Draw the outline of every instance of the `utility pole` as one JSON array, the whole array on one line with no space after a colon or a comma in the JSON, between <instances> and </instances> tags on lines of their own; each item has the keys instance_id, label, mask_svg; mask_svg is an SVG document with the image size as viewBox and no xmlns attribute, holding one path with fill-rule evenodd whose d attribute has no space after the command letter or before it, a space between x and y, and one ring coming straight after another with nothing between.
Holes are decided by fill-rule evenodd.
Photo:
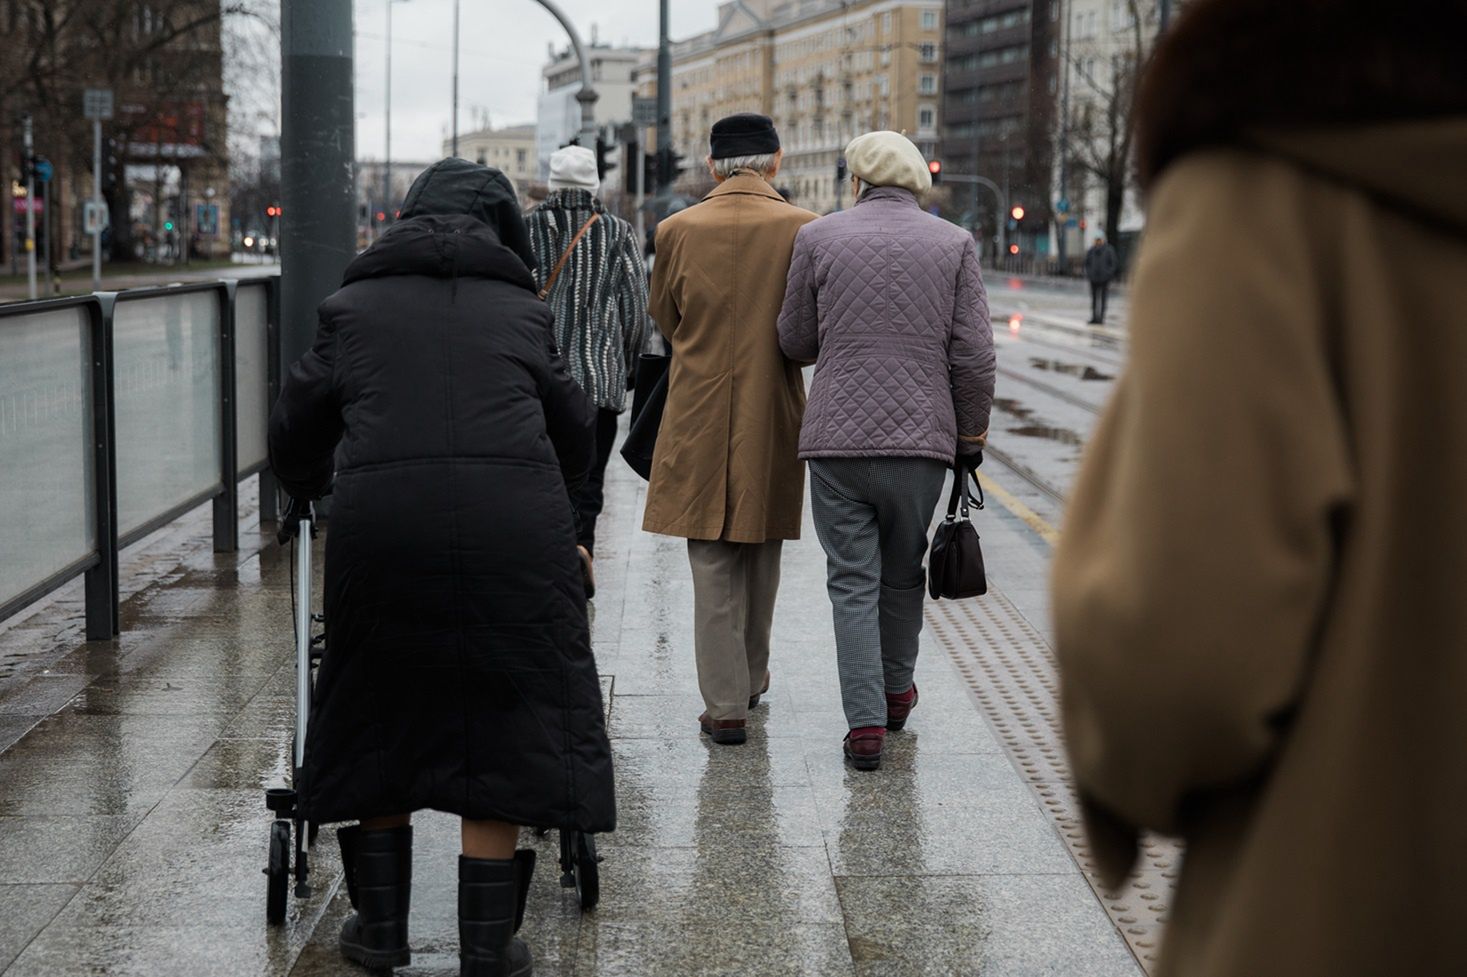
<instances>
[{"instance_id":1,"label":"utility pole","mask_svg":"<svg viewBox=\"0 0 1467 977\"><path fill-rule=\"evenodd\" d=\"M670 44L670 21L669 0L659 0L659 43L657 61L657 178L656 194L660 196L674 183L671 110L672 88L672 78Z\"/></svg>"},{"instance_id":2,"label":"utility pole","mask_svg":"<svg viewBox=\"0 0 1467 977\"><path fill-rule=\"evenodd\" d=\"M38 299L34 208L36 199L35 180L35 167L33 133L33 121L30 113L25 113L22 117L26 186L26 221L25 248L27 255L28 297L32 300Z\"/></svg>"},{"instance_id":3,"label":"utility pole","mask_svg":"<svg viewBox=\"0 0 1467 977\"><path fill-rule=\"evenodd\" d=\"M288 366L309 349L315 335L317 304L340 285L345 268L355 254L355 209L352 191L354 151L353 40L352 0L282 0L282 207L293 212L290 224L278 221L282 259L281 362Z\"/></svg>"},{"instance_id":4,"label":"utility pole","mask_svg":"<svg viewBox=\"0 0 1467 977\"><path fill-rule=\"evenodd\" d=\"M1063 37L1062 46L1063 68L1061 103L1060 158L1060 171L1059 186L1062 208L1058 216L1057 250L1061 276L1068 273L1068 224L1070 208L1068 195L1069 155L1068 149L1070 113L1069 104L1070 94L1071 24L1072 17L1069 2L1063 2L1061 8L1064 20L1062 25Z\"/></svg>"},{"instance_id":5,"label":"utility pole","mask_svg":"<svg viewBox=\"0 0 1467 977\"><path fill-rule=\"evenodd\" d=\"M392 187L391 178L392 166L391 143L391 109L392 105L391 92L392 16L393 4L407 0L386 0L385 76L385 137L383 178L385 223L392 219Z\"/></svg>"},{"instance_id":6,"label":"utility pole","mask_svg":"<svg viewBox=\"0 0 1467 977\"><path fill-rule=\"evenodd\" d=\"M459 131L458 127L459 113L460 4L462 0L454 0L452 79L452 90L451 155L459 156Z\"/></svg>"}]
</instances>

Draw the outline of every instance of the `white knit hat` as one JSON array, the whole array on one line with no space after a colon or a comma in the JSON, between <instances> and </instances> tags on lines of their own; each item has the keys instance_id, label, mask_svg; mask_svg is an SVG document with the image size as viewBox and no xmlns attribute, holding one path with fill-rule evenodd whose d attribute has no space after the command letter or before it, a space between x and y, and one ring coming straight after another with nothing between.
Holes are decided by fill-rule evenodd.
<instances>
[{"instance_id":1,"label":"white knit hat","mask_svg":"<svg viewBox=\"0 0 1467 977\"><path fill-rule=\"evenodd\" d=\"M872 187L891 186L905 188L916 194L921 194L931 189L931 176L927 163L919 149L905 135L892 131L877 131L864 134L853 139L844 152L850 173Z\"/></svg>"},{"instance_id":2,"label":"white knit hat","mask_svg":"<svg viewBox=\"0 0 1467 977\"><path fill-rule=\"evenodd\" d=\"M599 188L596 155L589 148L578 146L568 146L557 150L551 155L548 186L551 190L564 189L586 189L595 194Z\"/></svg>"}]
</instances>

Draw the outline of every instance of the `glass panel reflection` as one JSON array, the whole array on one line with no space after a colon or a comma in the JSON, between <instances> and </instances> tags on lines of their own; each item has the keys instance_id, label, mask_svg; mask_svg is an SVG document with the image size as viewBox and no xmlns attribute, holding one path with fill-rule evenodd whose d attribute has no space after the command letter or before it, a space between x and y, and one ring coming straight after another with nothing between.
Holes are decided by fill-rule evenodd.
<instances>
[{"instance_id":1,"label":"glass panel reflection","mask_svg":"<svg viewBox=\"0 0 1467 977\"><path fill-rule=\"evenodd\" d=\"M268 339L267 335L268 295L266 285L242 285L238 288L235 307L237 471L243 471L265 460L267 454L266 431L268 415Z\"/></svg>"},{"instance_id":2,"label":"glass panel reflection","mask_svg":"<svg viewBox=\"0 0 1467 977\"><path fill-rule=\"evenodd\" d=\"M0 604L10 600L88 555L95 549L90 357L87 309L71 308L0 319Z\"/></svg>"},{"instance_id":3,"label":"glass panel reflection","mask_svg":"<svg viewBox=\"0 0 1467 977\"><path fill-rule=\"evenodd\" d=\"M114 318L114 366L119 536L127 534L170 509L220 485L221 456L219 404L219 295L215 292L194 292L118 301Z\"/></svg>"}]
</instances>

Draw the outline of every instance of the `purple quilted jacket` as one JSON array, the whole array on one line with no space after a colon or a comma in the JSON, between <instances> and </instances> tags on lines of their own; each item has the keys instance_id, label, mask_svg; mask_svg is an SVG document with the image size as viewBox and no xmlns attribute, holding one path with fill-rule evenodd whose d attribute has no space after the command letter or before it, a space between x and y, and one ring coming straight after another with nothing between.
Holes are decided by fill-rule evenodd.
<instances>
[{"instance_id":1,"label":"purple quilted jacket","mask_svg":"<svg viewBox=\"0 0 1467 977\"><path fill-rule=\"evenodd\" d=\"M986 297L974 243L969 233L922 210L911 192L893 186L869 189L851 210L826 216L799 230L778 328L782 349L793 361L817 363L799 441L800 458L899 456L954 460L960 434L971 449L987 431L995 377L995 356Z\"/></svg>"}]
</instances>

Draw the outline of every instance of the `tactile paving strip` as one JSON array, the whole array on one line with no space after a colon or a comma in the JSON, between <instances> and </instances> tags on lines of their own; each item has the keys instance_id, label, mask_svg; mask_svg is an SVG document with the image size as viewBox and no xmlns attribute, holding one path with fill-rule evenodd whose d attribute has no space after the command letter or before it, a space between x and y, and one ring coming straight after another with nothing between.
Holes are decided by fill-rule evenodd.
<instances>
[{"instance_id":1,"label":"tactile paving strip","mask_svg":"<svg viewBox=\"0 0 1467 977\"><path fill-rule=\"evenodd\" d=\"M1078 802L1068 768L1059 714L1058 679L1053 653L1047 642L1002 594L992 590L987 596L974 600L929 603L926 618L935 638L947 652L973 692L983 713L1007 746L1013 760L1053 820L1077 863L1144 970L1150 973L1156 965L1161 931L1166 919L1180 859L1180 848L1169 840L1146 836L1136 873L1121 892L1110 892L1100 883L1081 823Z\"/></svg>"}]
</instances>

